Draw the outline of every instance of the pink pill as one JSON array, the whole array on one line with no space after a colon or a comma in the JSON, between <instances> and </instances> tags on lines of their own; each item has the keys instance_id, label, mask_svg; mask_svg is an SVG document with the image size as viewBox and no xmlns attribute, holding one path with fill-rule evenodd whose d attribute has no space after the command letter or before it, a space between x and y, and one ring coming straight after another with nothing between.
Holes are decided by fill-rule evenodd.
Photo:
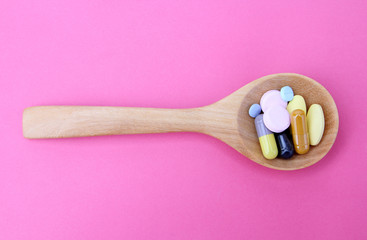
<instances>
[{"instance_id":1,"label":"pink pill","mask_svg":"<svg viewBox=\"0 0 367 240\"><path fill-rule=\"evenodd\" d=\"M277 133L283 132L285 130L290 126L290 117L288 111L284 107L277 105L273 105L264 113L263 120L266 127L271 131Z\"/></svg>"},{"instance_id":2,"label":"pink pill","mask_svg":"<svg viewBox=\"0 0 367 240\"><path fill-rule=\"evenodd\" d=\"M281 94L279 90L268 90L261 98L260 103L262 111L265 113L271 106L276 105L282 106L284 108L288 107L287 106L287 102L282 99Z\"/></svg>"}]
</instances>

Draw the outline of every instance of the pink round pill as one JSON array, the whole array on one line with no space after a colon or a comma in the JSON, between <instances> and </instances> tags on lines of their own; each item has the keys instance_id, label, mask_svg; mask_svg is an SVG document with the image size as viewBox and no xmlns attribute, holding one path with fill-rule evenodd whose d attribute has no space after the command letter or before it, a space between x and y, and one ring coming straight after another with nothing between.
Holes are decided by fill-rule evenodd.
<instances>
[{"instance_id":1,"label":"pink round pill","mask_svg":"<svg viewBox=\"0 0 367 240\"><path fill-rule=\"evenodd\" d=\"M288 128L290 124L290 116L288 112L284 107L277 105L273 105L265 112L263 118L265 126L271 131L277 133L278 133L282 132Z\"/></svg>"},{"instance_id":2,"label":"pink round pill","mask_svg":"<svg viewBox=\"0 0 367 240\"><path fill-rule=\"evenodd\" d=\"M264 113L272 106L277 105L281 106L284 108L288 107L287 106L287 102L282 99L281 94L279 90L269 90L262 96L260 102L261 108Z\"/></svg>"}]
</instances>

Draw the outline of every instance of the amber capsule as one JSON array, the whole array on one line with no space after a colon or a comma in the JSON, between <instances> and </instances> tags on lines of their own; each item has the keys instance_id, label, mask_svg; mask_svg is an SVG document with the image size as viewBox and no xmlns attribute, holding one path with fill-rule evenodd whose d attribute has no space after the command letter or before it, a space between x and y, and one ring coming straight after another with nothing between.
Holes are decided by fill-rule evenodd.
<instances>
[{"instance_id":1,"label":"amber capsule","mask_svg":"<svg viewBox=\"0 0 367 240\"><path fill-rule=\"evenodd\" d=\"M308 152L310 148L309 143L309 138L308 133L306 116L304 111L300 109L297 109L292 112L291 116L291 127L292 135L295 151L299 154L304 154Z\"/></svg>"}]
</instances>

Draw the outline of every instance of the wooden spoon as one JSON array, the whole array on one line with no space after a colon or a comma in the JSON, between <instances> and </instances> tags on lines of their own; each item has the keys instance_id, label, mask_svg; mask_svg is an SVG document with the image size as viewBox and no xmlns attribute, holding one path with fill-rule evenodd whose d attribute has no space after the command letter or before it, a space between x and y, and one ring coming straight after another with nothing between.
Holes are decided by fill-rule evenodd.
<instances>
[{"instance_id":1,"label":"wooden spoon","mask_svg":"<svg viewBox=\"0 0 367 240\"><path fill-rule=\"evenodd\" d=\"M226 143L253 161L267 167L282 170L292 170L304 168L317 162L325 156L332 146L337 136L339 120L337 108L332 97L324 87L315 81L305 76L292 73L280 73L266 76L249 83L235 92L219 101L207 106L188 109L162 109L148 108L114 107L68 106L38 106L25 109L23 116L23 133L25 138L60 138L105 135L152 133L175 132L185 131L190 132L200 132L217 138ZM268 160L263 157L256 132L253 119L248 114L249 107L254 103L259 103L262 94L271 89L278 89L287 85L292 87L295 93L304 96L308 107L315 102L322 106L325 117L325 128L322 140L317 147L311 147L309 153L302 155L295 155L290 160L276 159Z\"/></svg>"}]
</instances>

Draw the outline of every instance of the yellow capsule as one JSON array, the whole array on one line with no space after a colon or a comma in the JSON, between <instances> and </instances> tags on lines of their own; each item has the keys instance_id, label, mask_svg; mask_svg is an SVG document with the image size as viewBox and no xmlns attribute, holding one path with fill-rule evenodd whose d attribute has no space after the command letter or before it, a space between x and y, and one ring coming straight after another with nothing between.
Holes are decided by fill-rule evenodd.
<instances>
[{"instance_id":1,"label":"yellow capsule","mask_svg":"<svg viewBox=\"0 0 367 240\"><path fill-rule=\"evenodd\" d=\"M263 114L259 114L255 119L255 125L260 144L262 152L264 157L268 159L272 159L276 158L278 154L278 150L275 139L274 134L269 130L268 130L264 124L263 119Z\"/></svg>"},{"instance_id":2,"label":"yellow capsule","mask_svg":"<svg viewBox=\"0 0 367 240\"><path fill-rule=\"evenodd\" d=\"M295 147L295 151L299 154L304 154L308 152L310 148L309 143L309 139L307 125L306 116L304 111L300 109L297 109L292 112L291 117L291 128L294 146Z\"/></svg>"}]
</instances>

